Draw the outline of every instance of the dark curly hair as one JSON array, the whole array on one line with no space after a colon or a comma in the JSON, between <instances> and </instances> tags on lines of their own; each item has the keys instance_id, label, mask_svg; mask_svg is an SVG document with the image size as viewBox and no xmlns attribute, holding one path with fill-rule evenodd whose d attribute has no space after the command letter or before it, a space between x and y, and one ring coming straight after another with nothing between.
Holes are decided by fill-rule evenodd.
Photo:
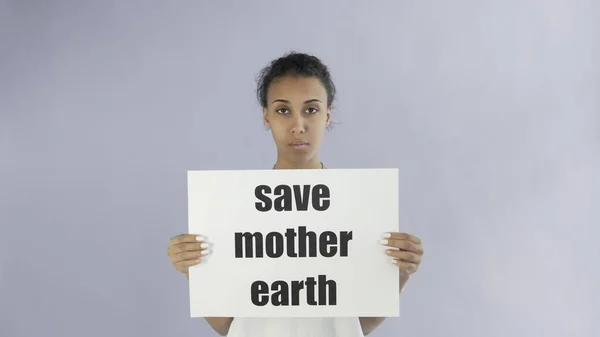
<instances>
[{"instance_id":1,"label":"dark curly hair","mask_svg":"<svg viewBox=\"0 0 600 337\"><path fill-rule=\"evenodd\" d=\"M291 75L291 76L316 77L321 81L327 92L327 107L331 109L336 93L336 89L327 66L322 63L320 59L312 55L292 51L273 61L266 67L262 69L257 79L257 98L262 107L266 108L268 104L267 99L267 94L269 87L274 80L280 77Z\"/></svg>"}]
</instances>

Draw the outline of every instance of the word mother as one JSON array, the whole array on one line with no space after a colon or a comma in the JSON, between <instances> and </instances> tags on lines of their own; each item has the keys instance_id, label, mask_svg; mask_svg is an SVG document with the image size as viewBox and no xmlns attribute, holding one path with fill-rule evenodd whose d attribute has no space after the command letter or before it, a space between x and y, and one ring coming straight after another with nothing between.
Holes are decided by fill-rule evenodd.
<instances>
[{"instance_id":1,"label":"word mother","mask_svg":"<svg viewBox=\"0 0 600 337\"><path fill-rule=\"evenodd\" d=\"M313 257L317 257L317 250L322 257L332 257L339 253L340 257L348 257L348 244L352 237L352 231L341 231L338 236L335 232L325 231L318 236L314 231L307 231L306 226L299 226L297 233L295 228L287 228L284 234L277 232L270 232L265 236L260 232L238 232L234 233L235 241L235 258L263 258L265 254L271 258L280 258L285 254L289 257L298 258Z\"/></svg>"}]
</instances>

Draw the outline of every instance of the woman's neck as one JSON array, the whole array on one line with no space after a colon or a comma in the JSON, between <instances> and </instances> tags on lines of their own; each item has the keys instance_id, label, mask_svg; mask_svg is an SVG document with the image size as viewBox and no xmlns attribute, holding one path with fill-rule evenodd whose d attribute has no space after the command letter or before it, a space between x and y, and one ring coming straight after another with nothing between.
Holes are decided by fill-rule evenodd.
<instances>
[{"instance_id":1,"label":"woman's neck","mask_svg":"<svg viewBox=\"0 0 600 337\"><path fill-rule=\"evenodd\" d=\"M273 168L274 169L320 169L325 168L323 164L316 156L308 161L302 162L294 162L286 160L282 158L278 158Z\"/></svg>"}]
</instances>

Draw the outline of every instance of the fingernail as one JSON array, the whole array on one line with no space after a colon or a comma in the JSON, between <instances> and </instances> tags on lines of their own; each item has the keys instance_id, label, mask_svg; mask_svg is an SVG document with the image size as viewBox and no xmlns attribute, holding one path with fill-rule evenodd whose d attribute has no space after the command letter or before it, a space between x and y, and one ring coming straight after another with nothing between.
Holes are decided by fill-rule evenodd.
<instances>
[{"instance_id":1,"label":"fingernail","mask_svg":"<svg viewBox=\"0 0 600 337\"><path fill-rule=\"evenodd\" d=\"M210 244L208 243L202 243L200 247L204 249L210 247Z\"/></svg>"},{"instance_id":2,"label":"fingernail","mask_svg":"<svg viewBox=\"0 0 600 337\"><path fill-rule=\"evenodd\" d=\"M391 263L396 264L397 264L397 260L396 259L392 259L391 262Z\"/></svg>"},{"instance_id":3,"label":"fingernail","mask_svg":"<svg viewBox=\"0 0 600 337\"><path fill-rule=\"evenodd\" d=\"M387 254L391 254L391 250L386 250L385 253Z\"/></svg>"},{"instance_id":4,"label":"fingernail","mask_svg":"<svg viewBox=\"0 0 600 337\"><path fill-rule=\"evenodd\" d=\"M390 238L391 236L391 234L390 233L386 233L381 236L384 238Z\"/></svg>"},{"instance_id":5,"label":"fingernail","mask_svg":"<svg viewBox=\"0 0 600 337\"><path fill-rule=\"evenodd\" d=\"M388 240L380 240L380 242L383 246L384 245L388 244Z\"/></svg>"},{"instance_id":6,"label":"fingernail","mask_svg":"<svg viewBox=\"0 0 600 337\"><path fill-rule=\"evenodd\" d=\"M206 238L202 236L197 236L196 239L198 241L202 241L206 240Z\"/></svg>"},{"instance_id":7,"label":"fingernail","mask_svg":"<svg viewBox=\"0 0 600 337\"><path fill-rule=\"evenodd\" d=\"M201 250L201 255L204 256L210 254L210 250L203 250L202 252Z\"/></svg>"}]
</instances>

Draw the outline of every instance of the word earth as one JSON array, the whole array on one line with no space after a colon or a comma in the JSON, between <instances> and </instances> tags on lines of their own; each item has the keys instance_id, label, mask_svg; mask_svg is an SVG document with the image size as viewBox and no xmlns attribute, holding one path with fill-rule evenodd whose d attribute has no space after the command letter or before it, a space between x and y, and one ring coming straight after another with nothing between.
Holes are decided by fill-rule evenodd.
<instances>
[{"instance_id":1,"label":"word earth","mask_svg":"<svg viewBox=\"0 0 600 337\"><path fill-rule=\"evenodd\" d=\"M312 306L329 306L337 304L337 286L335 281L327 279L326 275L319 275L317 280L313 277L308 277L304 280L287 282L280 280L272 282L270 289L268 284L264 281L256 281L252 283L251 290L251 299L253 304L257 306L264 306L270 303L274 306L299 306L301 294L305 287L306 299L305 303ZM318 290L318 294L315 294L315 290ZM274 291L270 295L269 291Z\"/></svg>"}]
</instances>

